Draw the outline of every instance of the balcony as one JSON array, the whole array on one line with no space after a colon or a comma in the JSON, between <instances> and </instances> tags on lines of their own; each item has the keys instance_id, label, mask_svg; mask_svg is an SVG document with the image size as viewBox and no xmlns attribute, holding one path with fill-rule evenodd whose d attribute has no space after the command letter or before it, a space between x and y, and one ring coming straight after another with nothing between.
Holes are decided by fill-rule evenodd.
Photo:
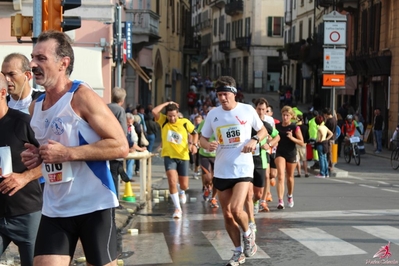
<instances>
[{"instance_id":1,"label":"balcony","mask_svg":"<svg viewBox=\"0 0 399 266\"><path fill-rule=\"evenodd\" d=\"M212 27L211 19L206 19L200 23L202 24L201 28L203 29L207 28Z\"/></svg>"},{"instance_id":2,"label":"balcony","mask_svg":"<svg viewBox=\"0 0 399 266\"><path fill-rule=\"evenodd\" d=\"M200 55L202 55L206 58L208 55L208 51L210 48L210 46L208 45L201 45L200 50Z\"/></svg>"},{"instance_id":3,"label":"balcony","mask_svg":"<svg viewBox=\"0 0 399 266\"><path fill-rule=\"evenodd\" d=\"M216 8L220 9L224 7L226 3L226 1L224 0L214 0L209 4L211 8Z\"/></svg>"},{"instance_id":4,"label":"balcony","mask_svg":"<svg viewBox=\"0 0 399 266\"><path fill-rule=\"evenodd\" d=\"M390 75L391 73L391 61L392 57L391 52L388 50L378 54L376 53L368 56L365 61L366 61L367 66L369 75L377 76L382 75Z\"/></svg>"},{"instance_id":5,"label":"balcony","mask_svg":"<svg viewBox=\"0 0 399 266\"><path fill-rule=\"evenodd\" d=\"M225 53L225 54L230 52L230 41L220 41L218 45L219 45L219 51L223 53Z\"/></svg>"},{"instance_id":6,"label":"balcony","mask_svg":"<svg viewBox=\"0 0 399 266\"><path fill-rule=\"evenodd\" d=\"M200 51L200 42L201 40L199 36L194 36L194 27L186 27L184 43L183 49L183 53L186 54L194 55L198 55Z\"/></svg>"},{"instance_id":7,"label":"balcony","mask_svg":"<svg viewBox=\"0 0 399 266\"><path fill-rule=\"evenodd\" d=\"M148 9L126 9L126 19L132 21L132 43L137 46L141 46L147 46L151 45L155 43L161 38L159 32L159 15L152 11Z\"/></svg>"},{"instance_id":8,"label":"balcony","mask_svg":"<svg viewBox=\"0 0 399 266\"><path fill-rule=\"evenodd\" d=\"M353 10L358 9L358 1L356 0L337 0L336 3L337 3L337 7L349 11L355 11Z\"/></svg>"},{"instance_id":9,"label":"balcony","mask_svg":"<svg viewBox=\"0 0 399 266\"><path fill-rule=\"evenodd\" d=\"M226 4L225 7L225 13L230 16L233 16L244 13L243 12L244 6L243 0L231 0L231 2Z\"/></svg>"},{"instance_id":10,"label":"balcony","mask_svg":"<svg viewBox=\"0 0 399 266\"><path fill-rule=\"evenodd\" d=\"M251 38L249 37L237 37L235 40L236 48L242 50L246 50L248 51L251 44Z\"/></svg>"},{"instance_id":11,"label":"balcony","mask_svg":"<svg viewBox=\"0 0 399 266\"><path fill-rule=\"evenodd\" d=\"M333 5L334 1L335 0L319 0L318 2L318 6L325 7L327 8Z\"/></svg>"},{"instance_id":12,"label":"balcony","mask_svg":"<svg viewBox=\"0 0 399 266\"><path fill-rule=\"evenodd\" d=\"M287 57L292 60L299 60L301 55L301 48L303 44L302 42L297 42L295 43L290 43L286 44L285 48L286 54L287 52Z\"/></svg>"},{"instance_id":13,"label":"balcony","mask_svg":"<svg viewBox=\"0 0 399 266\"><path fill-rule=\"evenodd\" d=\"M284 21L285 19L285 24L289 26L291 26L292 22L292 11L286 11L285 14Z\"/></svg>"}]
</instances>

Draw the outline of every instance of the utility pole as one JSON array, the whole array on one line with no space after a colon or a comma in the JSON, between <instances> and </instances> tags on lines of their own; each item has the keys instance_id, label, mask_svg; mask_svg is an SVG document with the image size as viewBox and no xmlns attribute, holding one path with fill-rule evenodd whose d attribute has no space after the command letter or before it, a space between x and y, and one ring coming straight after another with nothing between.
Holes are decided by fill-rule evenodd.
<instances>
[{"instance_id":1,"label":"utility pole","mask_svg":"<svg viewBox=\"0 0 399 266\"><path fill-rule=\"evenodd\" d=\"M116 49L117 53L116 64L116 70L115 85L116 87L120 87L122 86L121 82L122 72L122 48L121 50L122 42L122 31L121 10L121 6L117 4L116 8L115 29L117 30L116 35Z\"/></svg>"},{"instance_id":2,"label":"utility pole","mask_svg":"<svg viewBox=\"0 0 399 266\"><path fill-rule=\"evenodd\" d=\"M34 0L33 3L33 30L32 41L33 45L32 50L35 45L37 41L37 39L39 35L42 31L42 0ZM33 84L32 84L35 89L37 89L37 86L35 78L33 78Z\"/></svg>"}]
</instances>

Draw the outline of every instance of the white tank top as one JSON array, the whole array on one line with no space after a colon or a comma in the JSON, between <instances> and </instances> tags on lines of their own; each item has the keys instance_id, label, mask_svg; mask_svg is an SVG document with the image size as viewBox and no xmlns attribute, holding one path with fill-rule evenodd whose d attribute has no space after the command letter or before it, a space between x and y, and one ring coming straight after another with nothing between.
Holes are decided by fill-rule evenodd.
<instances>
[{"instance_id":1,"label":"white tank top","mask_svg":"<svg viewBox=\"0 0 399 266\"><path fill-rule=\"evenodd\" d=\"M108 161L73 161L60 164L42 164L42 172L46 182L43 194L43 214L50 217L66 217L75 216L118 206L118 201L115 186L110 171ZM42 106L46 94L40 96L35 103L33 116L31 120L31 126L40 145L46 144L48 139L54 140L66 146L79 146L95 142L101 139L99 135L91 128L89 124L75 113L71 106L71 101L75 92L79 87L82 82L75 80L70 90L64 95L52 106L48 109L43 111Z\"/></svg>"}]
</instances>

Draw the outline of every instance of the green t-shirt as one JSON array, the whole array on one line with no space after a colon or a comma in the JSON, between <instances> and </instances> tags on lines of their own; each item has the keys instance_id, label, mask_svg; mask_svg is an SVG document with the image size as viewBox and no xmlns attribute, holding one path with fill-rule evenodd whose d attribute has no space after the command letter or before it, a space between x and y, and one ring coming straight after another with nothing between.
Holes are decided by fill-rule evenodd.
<instances>
[{"instance_id":1,"label":"green t-shirt","mask_svg":"<svg viewBox=\"0 0 399 266\"><path fill-rule=\"evenodd\" d=\"M210 157L214 158L216 155L216 151L210 152L206 150L201 147L200 146L199 153L200 155L204 157ZM198 134L200 134L205 121L204 119L198 126L197 131ZM215 140L215 137L213 133L209 139L210 142Z\"/></svg>"}]
</instances>

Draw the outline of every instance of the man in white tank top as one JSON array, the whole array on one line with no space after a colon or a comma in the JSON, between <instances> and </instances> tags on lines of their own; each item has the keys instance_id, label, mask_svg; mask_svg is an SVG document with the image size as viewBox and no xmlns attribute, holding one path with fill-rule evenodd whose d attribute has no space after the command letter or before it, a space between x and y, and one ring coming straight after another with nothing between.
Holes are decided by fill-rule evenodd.
<instances>
[{"instance_id":1,"label":"man in white tank top","mask_svg":"<svg viewBox=\"0 0 399 266\"><path fill-rule=\"evenodd\" d=\"M46 266L55 265L69 265L79 238L81 240L88 265L116 265L117 251L114 208L119 206L115 188L110 171L108 160L126 157L128 153L128 145L126 137L116 118L100 97L86 84L80 81L73 81L68 78L73 71L74 55L70 38L62 32L48 31L40 34L32 53L31 67L37 83L45 88L46 93L38 98L29 108L32 115L31 125L40 146L26 145L27 150L22 153L22 160L29 169L42 164L42 173L46 181L43 197L42 217L35 247L34 265Z\"/></svg>"}]
</instances>

